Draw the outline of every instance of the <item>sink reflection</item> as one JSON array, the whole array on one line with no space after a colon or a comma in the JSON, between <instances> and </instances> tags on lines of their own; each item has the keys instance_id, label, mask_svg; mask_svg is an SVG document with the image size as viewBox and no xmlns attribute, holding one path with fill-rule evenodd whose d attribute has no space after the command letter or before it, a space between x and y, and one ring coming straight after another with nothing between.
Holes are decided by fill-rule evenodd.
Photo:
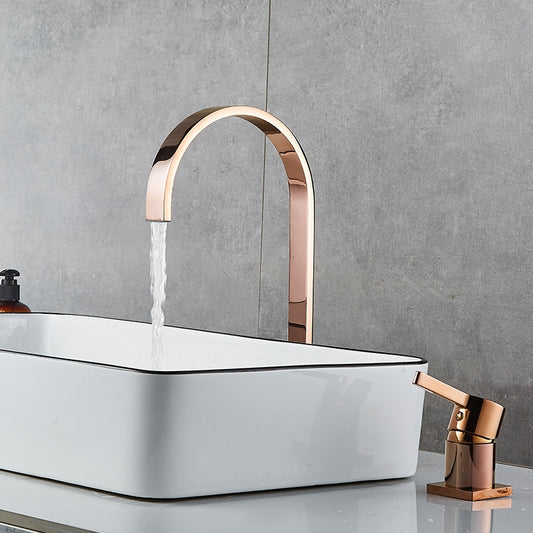
<instances>
[{"instance_id":1,"label":"sink reflection","mask_svg":"<svg viewBox=\"0 0 533 533\"><path fill-rule=\"evenodd\" d=\"M0 494L1 508L10 512L0 512L0 521L22 527L34 526L53 531L72 531L64 527L85 531L103 533L189 532L204 533L272 533L287 532L296 533L405 531L412 533L417 531L416 490L413 479L339 485L326 488L292 489L240 495L208 497L175 501L143 501L119 497L0 471ZM34 518L29 523L27 516ZM25 495L21 503L20 494Z\"/></svg>"},{"instance_id":2,"label":"sink reflection","mask_svg":"<svg viewBox=\"0 0 533 533\"><path fill-rule=\"evenodd\" d=\"M0 522L39 531L78 533L164 533L168 532L193 533L347 533L402 533L529 533L532 519L532 504L533 470L497 465L500 474L514 484L514 497L480 502L470 502L426 494L426 483L442 473L443 455L420 451L418 467L415 477L410 479L358 483L302 489L293 489L179 500L151 501L131 499L0 471Z\"/></svg>"}]
</instances>

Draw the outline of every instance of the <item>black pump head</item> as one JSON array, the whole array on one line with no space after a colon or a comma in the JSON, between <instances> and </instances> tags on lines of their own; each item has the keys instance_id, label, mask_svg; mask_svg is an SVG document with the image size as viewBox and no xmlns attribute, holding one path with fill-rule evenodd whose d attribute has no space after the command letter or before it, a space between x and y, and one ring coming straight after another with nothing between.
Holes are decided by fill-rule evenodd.
<instances>
[{"instance_id":1,"label":"black pump head","mask_svg":"<svg viewBox=\"0 0 533 533\"><path fill-rule=\"evenodd\" d=\"M17 282L16 277L20 276L20 272L14 269L5 269L0 272L0 277L2 277L0 284L0 300L9 301L18 301L20 298L20 287Z\"/></svg>"}]
</instances>

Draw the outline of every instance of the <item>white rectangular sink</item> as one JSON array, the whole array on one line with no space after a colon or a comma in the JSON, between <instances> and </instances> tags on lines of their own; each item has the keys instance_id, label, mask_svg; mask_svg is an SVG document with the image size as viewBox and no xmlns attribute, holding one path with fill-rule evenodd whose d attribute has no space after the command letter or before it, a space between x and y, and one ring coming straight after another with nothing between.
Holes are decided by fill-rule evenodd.
<instances>
[{"instance_id":1,"label":"white rectangular sink","mask_svg":"<svg viewBox=\"0 0 533 533\"><path fill-rule=\"evenodd\" d=\"M135 497L164 499L403 477L415 474L424 392L411 384L416 371L427 371L427 362L417 357L384 354L266 340L170 327L164 327L164 351L162 369L151 370L151 328L149 324L91 317L35 314L0 314L0 414L3 432L0 441L0 468L6 470Z\"/></svg>"}]
</instances>

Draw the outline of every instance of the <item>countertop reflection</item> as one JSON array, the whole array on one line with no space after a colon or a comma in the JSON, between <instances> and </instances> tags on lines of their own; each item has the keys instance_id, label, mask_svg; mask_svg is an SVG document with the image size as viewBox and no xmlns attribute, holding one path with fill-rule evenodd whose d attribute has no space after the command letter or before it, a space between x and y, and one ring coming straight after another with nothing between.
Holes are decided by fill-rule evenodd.
<instances>
[{"instance_id":1,"label":"countertop reflection","mask_svg":"<svg viewBox=\"0 0 533 533\"><path fill-rule=\"evenodd\" d=\"M443 479L444 455L420 451L416 476L407 479L277 491L238 495L159 502L139 501L0 471L0 524L0 533L30 531L57 533L162 533L166 532L195 533L279 533L404 532L415 533L446 532L477 533L530 532L533 521L533 469L497 465L496 482L513 485L513 497L474 503L426 494L425 484Z\"/></svg>"}]
</instances>

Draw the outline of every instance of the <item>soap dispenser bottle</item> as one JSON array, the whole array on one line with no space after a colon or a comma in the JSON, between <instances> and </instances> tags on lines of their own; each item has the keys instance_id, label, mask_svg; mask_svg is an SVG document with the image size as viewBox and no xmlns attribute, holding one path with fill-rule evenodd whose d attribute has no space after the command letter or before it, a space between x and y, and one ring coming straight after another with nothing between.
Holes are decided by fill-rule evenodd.
<instances>
[{"instance_id":1,"label":"soap dispenser bottle","mask_svg":"<svg viewBox=\"0 0 533 533\"><path fill-rule=\"evenodd\" d=\"M2 278L0 282L0 312L5 313L27 313L31 312L29 307L19 301L20 295L20 288L15 277L21 276L17 270L11 269L5 269L0 272L0 278Z\"/></svg>"}]
</instances>

